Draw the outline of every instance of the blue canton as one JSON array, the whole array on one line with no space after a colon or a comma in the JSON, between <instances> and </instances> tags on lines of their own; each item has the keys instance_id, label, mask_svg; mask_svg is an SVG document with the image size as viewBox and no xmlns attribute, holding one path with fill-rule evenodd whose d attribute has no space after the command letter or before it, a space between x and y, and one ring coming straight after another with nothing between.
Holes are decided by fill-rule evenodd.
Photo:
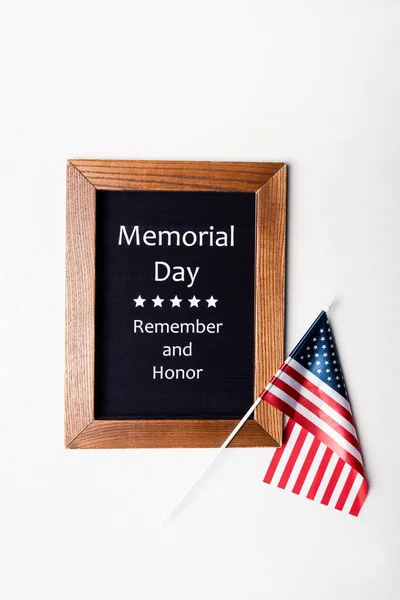
<instances>
[{"instance_id":1,"label":"blue canton","mask_svg":"<svg viewBox=\"0 0 400 600\"><path fill-rule=\"evenodd\" d=\"M322 311L313 324L296 347L290 354L295 360L321 380L343 396L347 398L347 392L334 338L328 319L326 312Z\"/></svg>"}]
</instances>

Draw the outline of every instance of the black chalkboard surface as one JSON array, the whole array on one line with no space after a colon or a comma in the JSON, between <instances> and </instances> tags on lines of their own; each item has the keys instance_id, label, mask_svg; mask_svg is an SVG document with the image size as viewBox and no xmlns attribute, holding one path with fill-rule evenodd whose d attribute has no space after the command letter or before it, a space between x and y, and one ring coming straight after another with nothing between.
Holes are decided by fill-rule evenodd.
<instances>
[{"instance_id":1,"label":"black chalkboard surface","mask_svg":"<svg viewBox=\"0 0 400 600\"><path fill-rule=\"evenodd\" d=\"M254 368L255 193L230 192L137 191L97 191L96 210L95 406L95 419L239 419L253 402Z\"/></svg>"}]
</instances>

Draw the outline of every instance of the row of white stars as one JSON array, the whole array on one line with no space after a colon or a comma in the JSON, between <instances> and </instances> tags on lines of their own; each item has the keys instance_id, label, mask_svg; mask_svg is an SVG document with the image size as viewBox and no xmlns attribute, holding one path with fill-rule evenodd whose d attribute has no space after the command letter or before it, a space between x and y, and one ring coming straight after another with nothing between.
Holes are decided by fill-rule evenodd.
<instances>
[{"instance_id":1,"label":"row of white stars","mask_svg":"<svg viewBox=\"0 0 400 600\"><path fill-rule=\"evenodd\" d=\"M158 295L156 297L150 300L153 302L153 307L162 307L162 305L165 300ZM198 308L201 301L201 299L197 299L195 295L190 299L188 300L190 307L194 307ZM183 300L184 299L178 298L176 294L175 297L170 299L172 307L180 307ZM138 297L133 299L135 303L135 307L143 307L146 300L139 295ZM216 308L216 303L219 301L211 295L209 299L205 299L209 308L211 307Z\"/></svg>"}]
</instances>

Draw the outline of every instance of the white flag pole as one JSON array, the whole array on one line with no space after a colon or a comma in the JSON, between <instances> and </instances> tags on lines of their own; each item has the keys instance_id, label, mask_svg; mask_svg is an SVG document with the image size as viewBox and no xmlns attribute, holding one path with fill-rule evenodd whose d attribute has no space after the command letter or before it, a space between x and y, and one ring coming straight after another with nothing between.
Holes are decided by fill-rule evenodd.
<instances>
[{"instance_id":1,"label":"white flag pole","mask_svg":"<svg viewBox=\"0 0 400 600\"><path fill-rule=\"evenodd\" d=\"M162 524L165 524L183 502L189 495L217 459L221 453L229 444L263 399L260 396L252 405L218 450L212 459L186 492L185 492L165 518ZM323 308L323 309L327 314L336 298L335 296L328 305L327 303ZM264 391L266 392L273 386L270 382Z\"/></svg>"},{"instance_id":2,"label":"white flag pole","mask_svg":"<svg viewBox=\"0 0 400 600\"><path fill-rule=\"evenodd\" d=\"M334 296L330 303L325 305L323 308L323 310L327 313L328 313L332 306L335 301L336 297L337 296Z\"/></svg>"},{"instance_id":3,"label":"white flag pole","mask_svg":"<svg viewBox=\"0 0 400 600\"><path fill-rule=\"evenodd\" d=\"M211 460L205 468L199 475L188 490L184 494L179 500L168 514L164 520L163 524L167 522L167 521L183 502L188 496L205 474L215 462L221 453L228 445L251 415L263 399L260 396L252 405L243 417L223 443ZM271 384L269 384L268 389Z\"/></svg>"}]
</instances>

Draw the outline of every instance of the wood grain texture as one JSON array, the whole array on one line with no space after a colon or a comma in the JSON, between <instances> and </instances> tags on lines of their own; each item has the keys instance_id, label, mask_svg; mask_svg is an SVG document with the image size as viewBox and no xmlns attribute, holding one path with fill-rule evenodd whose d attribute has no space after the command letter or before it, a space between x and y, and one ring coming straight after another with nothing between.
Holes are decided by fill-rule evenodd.
<instances>
[{"instance_id":1,"label":"wood grain texture","mask_svg":"<svg viewBox=\"0 0 400 600\"><path fill-rule=\"evenodd\" d=\"M66 250L66 339L65 362L65 444L68 446L94 418L94 309L95 285L95 187L72 165L68 163L67 168Z\"/></svg>"},{"instance_id":2,"label":"wood grain texture","mask_svg":"<svg viewBox=\"0 0 400 600\"><path fill-rule=\"evenodd\" d=\"M237 421L229 420L94 420L68 447L75 449L106 448L183 448L220 447L236 425ZM247 422L231 442L230 447L278 447L277 442L258 424L253 420Z\"/></svg>"},{"instance_id":3,"label":"wood grain texture","mask_svg":"<svg viewBox=\"0 0 400 600\"><path fill-rule=\"evenodd\" d=\"M92 183L96 189L109 190L169 190L192 191L221 191L256 192L283 167L283 163L256 163L222 162L159 161L88 160L81 160L77 159L69 161Z\"/></svg>"},{"instance_id":4,"label":"wood grain texture","mask_svg":"<svg viewBox=\"0 0 400 600\"><path fill-rule=\"evenodd\" d=\"M286 225L286 168L285 166L257 192L256 227L256 284L255 361L254 395L257 399L284 360L284 315L285 293L285 247ZM282 413L263 401L255 411L255 418L259 424L267 430L280 446L282 443Z\"/></svg>"},{"instance_id":5,"label":"wood grain texture","mask_svg":"<svg viewBox=\"0 0 400 600\"><path fill-rule=\"evenodd\" d=\"M256 192L257 213L256 221L255 376L254 399L258 396L283 361L284 321L285 221L286 183L286 166L282 163L262 163L84 160L72 160L68 162L67 183L67 272L65 410L65 443L70 448L219 447L237 424L235 420L94 420L95 282L95 240L96 190L137 190L216 191ZM248 422L229 445L238 447L265 446L276 447L282 443L282 413L263 402L256 410L254 420Z\"/></svg>"}]
</instances>

